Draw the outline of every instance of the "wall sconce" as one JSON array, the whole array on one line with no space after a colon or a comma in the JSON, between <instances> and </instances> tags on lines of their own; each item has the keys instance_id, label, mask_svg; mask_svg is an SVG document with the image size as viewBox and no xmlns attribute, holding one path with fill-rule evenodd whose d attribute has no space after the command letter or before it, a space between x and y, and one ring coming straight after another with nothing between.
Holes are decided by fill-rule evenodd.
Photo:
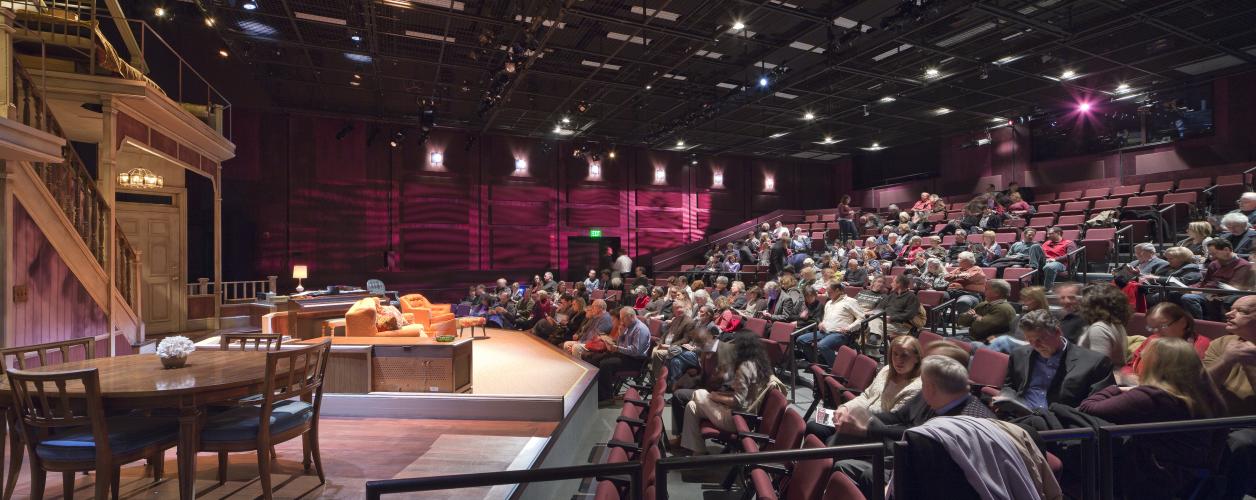
<instances>
[{"instance_id":1,"label":"wall sconce","mask_svg":"<svg viewBox=\"0 0 1256 500\"><path fill-rule=\"evenodd\" d=\"M724 176L722 170L713 170L712 187L715 188L722 188L724 183Z\"/></svg>"},{"instance_id":2,"label":"wall sconce","mask_svg":"<svg viewBox=\"0 0 1256 500\"><path fill-rule=\"evenodd\" d=\"M774 178L770 175L766 175L764 179L764 190L769 192L774 191Z\"/></svg>"},{"instance_id":3,"label":"wall sconce","mask_svg":"<svg viewBox=\"0 0 1256 500\"><path fill-rule=\"evenodd\" d=\"M656 166L654 172L654 184L666 184L666 171L665 167L661 166Z\"/></svg>"},{"instance_id":4,"label":"wall sconce","mask_svg":"<svg viewBox=\"0 0 1256 500\"><path fill-rule=\"evenodd\" d=\"M589 179L601 179L602 175L602 171L600 163L589 163L588 175Z\"/></svg>"},{"instance_id":5,"label":"wall sconce","mask_svg":"<svg viewBox=\"0 0 1256 500\"><path fill-rule=\"evenodd\" d=\"M528 163L525 159L520 158L515 160L515 164L514 175L526 175Z\"/></svg>"},{"instance_id":6,"label":"wall sconce","mask_svg":"<svg viewBox=\"0 0 1256 500\"><path fill-rule=\"evenodd\" d=\"M434 167L442 167L444 158L443 153L444 152L434 151L429 154L430 160L430 165Z\"/></svg>"}]
</instances>

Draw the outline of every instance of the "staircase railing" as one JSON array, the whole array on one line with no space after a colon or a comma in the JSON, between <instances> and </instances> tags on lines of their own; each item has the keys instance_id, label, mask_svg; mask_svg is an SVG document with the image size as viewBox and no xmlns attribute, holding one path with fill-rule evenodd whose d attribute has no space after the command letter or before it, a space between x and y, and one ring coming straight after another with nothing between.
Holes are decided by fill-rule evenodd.
<instances>
[{"instance_id":1,"label":"staircase railing","mask_svg":"<svg viewBox=\"0 0 1256 500\"><path fill-rule=\"evenodd\" d=\"M26 125L65 139L67 144L63 147L63 161L58 163L32 162L32 167L102 269L107 265L109 205L70 142L68 136L53 115L39 88L18 61L14 58L13 99L16 114L12 118ZM128 305L134 306L137 288L135 276L139 268L135 251L119 229L115 239L118 249L117 275L118 289L127 300Z\"/></svg>"}]
</instances>

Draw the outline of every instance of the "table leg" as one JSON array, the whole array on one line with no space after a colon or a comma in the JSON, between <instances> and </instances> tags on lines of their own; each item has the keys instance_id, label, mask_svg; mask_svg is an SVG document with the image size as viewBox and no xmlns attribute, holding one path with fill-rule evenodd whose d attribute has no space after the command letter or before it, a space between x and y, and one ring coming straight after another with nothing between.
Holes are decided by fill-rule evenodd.
<instances>
[{"instance_id":1,"label":"table leg","mask_svg":"<svg viewBox=\"0 0 1256 500\"><path fill-rule=\"evenodd\" d=\"M199 437L198 423L201 412L198 407L186 407L181 410L179 421L180 428L177 452L178 462L178 475L180 495L180 500L189 500L195 498L195 482L196 456L199 445L198 441Z\"/></svg>"}]
</instances>

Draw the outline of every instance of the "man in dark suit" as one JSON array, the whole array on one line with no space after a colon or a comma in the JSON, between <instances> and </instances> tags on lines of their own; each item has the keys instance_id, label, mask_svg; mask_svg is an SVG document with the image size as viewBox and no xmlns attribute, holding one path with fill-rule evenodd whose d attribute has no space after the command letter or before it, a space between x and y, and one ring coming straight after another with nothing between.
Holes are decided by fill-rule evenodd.
<instances>
[{"instance_id":1,"label":"man in dark suit","mask_svg":"<svg viewBox=\"0 0 1256 500\"><path fill-rule=\"evenodd\" d=\"M908 429L939 416L969 416L981 418L995 418L995 414L979 400L969 393L968 371L964 364L951 357L934 354L926 357L921 366L921 392L902 407L889 413L875 412L870 415L862 407L841 413L836 424L840 435L893 440L901 440ZM863 460L840 460L835 465L836 469L843 471L856 483L868 498L872 498L873 470L871 463Z\"/></svg>"},{"instance_id":2,"label":"man in dark suit","mask_svg":"<svg viewBox=\"0 0 1256 500\"><path fill-rule=\"evenodd\" d=\"M1031 410L1045 409L1053 402L1075 407L1094 392L1115 383L1112 364L1106 355L1073 344L1065 340L1058 319L1045 309L1026 313L1018 323L1028 345L1019 347L1012 352L1005 384L1000 394L994 398L997 408L1000 401L1008 400L1013 401Z\"/></svg>"}]
</instances>

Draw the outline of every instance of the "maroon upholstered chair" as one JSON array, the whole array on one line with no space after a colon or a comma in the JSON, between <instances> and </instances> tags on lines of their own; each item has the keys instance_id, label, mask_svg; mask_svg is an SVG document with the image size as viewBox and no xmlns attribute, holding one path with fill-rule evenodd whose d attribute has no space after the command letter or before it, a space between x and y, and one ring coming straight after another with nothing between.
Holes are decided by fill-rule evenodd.
<instances>
[{"instance_id":1,"label":"maroon upholstered chair","mask_svg":"<svg viewBox=\"0 0 1256 500\"><path fill-rule=\"evenodd\" d=\"M1174 181L1162 181L1158 182L1150 182L1145 184L1141 192L1151 194L1160 194L1167 193L1173 190L1174 186Z\"/></svg>"},{"instance_id":2,"label":"maroon upholstered chair","mask_svg":"<svg viewBox=\"0 0 1256 500\"><path fill-rule=\"evenodd\" d=\"M843 472L839 470L831 473L826 484L823 495L822 500L866 500L866 498L852 480Z\"/></svg>"},{"instance_id":3,"label":"maroon upholstered chair","mask_svg":"<svg viewBox=\"0 0 1256 500\"><path fill-rule=\"evenodd\" d=\"M928 330L922 330L919 334L918 338L922 348L927 349L929 345L935 342L944 340L944 337Z\"/></svg>"},{"instance_id":4,"label":"maroon upholstered chair","mask_svg":"<svg viewBox=\"0 0 1256 500\"><path fill-rule=\"evenodd\" d=\"M786 356L794 355L790 350L791 345L790 341L791 333L797 329L797 323L779 321L773 323L769 330L768 337L760 339L766 349L770 362L775 366L780 366L790 359Z\"/></svg>"},{"instance_id":5,"label":"maroon upholstered chair","mask_svg":"<svg viewBox=\"0 0 1256 500\"><path fill-rule=\"evenodd\" d=\"M1111 192L1110 188L1103 187L1101 188L1091 188L1084 191L1080 199L1085 200L1093 200L1107 197Z\"/></svg>"},{"instance_id":6,"label":"maroon upholstered chair","mask_svg":"<svg viewBox=\"0 0 1256 500\"><path fill-rule=\"evenodd\" d=\"M1117 186L1113 188L1109 196L1111 198L1121 198L1136 195L1140 193L1140 187L1137 183L1133 185L1127 185Z\"/></svg>"},{"instance_id":7,"label":"maroon upholstered chair","mask_svg":"<svg viewBox=\"0 0 1256 500\"><path fill-rule=\"evenodd\" d=\"M767 331L767 320L760 318L747 318L745 324L745 328L761 337L763 337Z\"/></svg>"},{"instance_id":8,"label":"maroon upholstered chair","mask_svg":"<svg viewBox=\"0 0 1256 500\"><path fill-rule=\"evenodd\" d=\"M1009 356L991 349L981 348L975 352L970 363L969 375L972 383L979 386L997 388L1002 387L1005 381L1008 368Z\"/></svg>"}]
</instances>

